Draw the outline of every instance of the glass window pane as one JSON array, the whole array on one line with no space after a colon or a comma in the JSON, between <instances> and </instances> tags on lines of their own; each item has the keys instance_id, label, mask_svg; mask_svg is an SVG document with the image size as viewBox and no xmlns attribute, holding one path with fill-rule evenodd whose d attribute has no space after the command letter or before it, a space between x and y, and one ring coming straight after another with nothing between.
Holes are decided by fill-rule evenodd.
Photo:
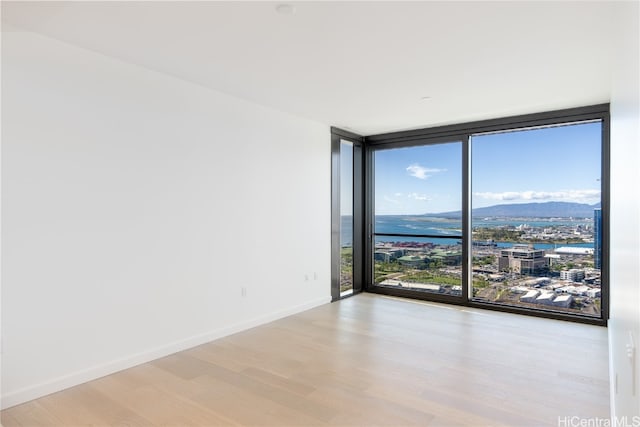
<instances>
[{"instance_id":1,"label":"glass window pane","mask_svg":"<svg viewBox=\"0 0 640 427\"><path fill-rule=\"evenodd\" d=\"M425 230L426 219L443 217L458 222L458 232L461 227L461 210L462 206L461 185L462 144L459 142L439 144L375 151L375 217L390 215L403 215L422 216L425 220L423 224L405 224L406 228L397 231L411 234ZM376 222L376 232L387 232L382 223Z\"/></svg>"},{"instance_id":2,"label":"glass window pane","mask_svg":"<svg viewBox=\"0 0 640 427\"><path fill-rule=\"evenodd\" d=\"M575 313L599 317L601 305L601 210L601 122L577 124L473 136L471 143L472 221L472 295L475 300L539 309Z\"/></svg>"},{"instance_id":3,"label":"glass window pane","mask_svg":"<svg viewBox=\"0 0 640 427\"><path fill-rule=\"evenodd\" d=\"M462 252L461 239L440 239L412 237L407 239L400 236L376 236L374 254L374 281L376 285L414 290L418 291L459 296L462 290Z\"/></svg>"},{"instance_id":4,"label":"glass window pane","mask_svg":"<svg viewBox=\"0 0 640 427\"><path fill-rule=\"evenodd\" d=\"M353 292L353 144L348 141L342 140L340 146L340 213L341 219L340 242L340 292L341 296L347 295Z\"/></svg>"},{"instance_id":5,"label":"glass window pane","mask_svg":"<svg viewBox=\"0 0 640 427\"><path fill-rule=\"evenodd\" d=\"M462 292L462 156L462 142L453 142L404 148L381 150L375 152L375 211L373 267L374 285L406 289L414 291L460 296Z\"/></svg>"}]
</instances>

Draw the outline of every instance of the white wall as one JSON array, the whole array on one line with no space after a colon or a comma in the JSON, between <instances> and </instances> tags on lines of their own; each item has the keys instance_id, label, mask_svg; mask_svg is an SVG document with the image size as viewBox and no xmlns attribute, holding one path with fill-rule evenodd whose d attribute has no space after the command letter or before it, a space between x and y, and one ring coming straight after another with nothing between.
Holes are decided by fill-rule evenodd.
<instances>
[{"instance_id":1,"label":"white wall","mask_svg":"<svg viewBox=\"0 0 640 427\"><path fill-rule=\"evenodd\" d=\"M330 139L328 127L234 98L34 34L11 32L3 34L2 127L2 335L4 343L2 374L2 406L6 407L248 327L330 301Z\"/></svg>"},{"instance_id":2,"label":"white wall","mask_svg":"<svg viewBox=\"0 0 640 427\"><path fill-rule=\"evenodd\" d=\"M619 423L626 415L628 424L640 422L640 337L640 202L638 196L638 184L640 180L640 123L639 80L640 76L639 13L638 2L622 2L617 5L617 15L619 43L614 53L615 71L612 90L611 109L611 227L611 312L609 331L612 417L616 417ZM636 349L635 361L627 358L626 347L632 335ZM632 387L635 380L635 395Z\"/></svg>"}]
</instances>

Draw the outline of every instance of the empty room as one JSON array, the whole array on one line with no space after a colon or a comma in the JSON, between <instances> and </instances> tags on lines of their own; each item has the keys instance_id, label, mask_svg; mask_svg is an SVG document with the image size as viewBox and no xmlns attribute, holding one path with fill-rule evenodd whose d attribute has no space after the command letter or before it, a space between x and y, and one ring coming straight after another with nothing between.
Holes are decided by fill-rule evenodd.
<instances>
[{"instance_id":1,"label":"empty room","mask_svg":"<svg viewBox=\"0 0 640 427\"><path fill-rule=\"evenodd\" d=\"M640 224L640 1L2 1L1 149L0 420L4 427L74 426L640 426Z\"/></svg>"}]
</instances>

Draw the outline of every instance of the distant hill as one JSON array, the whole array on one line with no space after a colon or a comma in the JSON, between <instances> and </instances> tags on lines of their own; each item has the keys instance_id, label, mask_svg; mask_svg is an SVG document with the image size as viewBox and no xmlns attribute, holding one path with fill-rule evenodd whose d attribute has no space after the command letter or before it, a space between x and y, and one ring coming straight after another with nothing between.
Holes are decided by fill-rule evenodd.
<instances>
[{"instance_id":1,"label":"distant hill","mask_svg":"<svg viewBox=\"0 0 640 427\"><path fill-rule=\"evenodd\" d=\"M472 217L536 217L540 218L553 217L580 217L589 218L593 217L593 212L595 208L600 208L601 204L599 203L593 205L569 202L545 202L541 203L503 204L480 208L472 209ZM432 214L426 214L426 216L433 216L455 218L461 217L461 211L452 211Z\"/></svg>"}]
</instances>

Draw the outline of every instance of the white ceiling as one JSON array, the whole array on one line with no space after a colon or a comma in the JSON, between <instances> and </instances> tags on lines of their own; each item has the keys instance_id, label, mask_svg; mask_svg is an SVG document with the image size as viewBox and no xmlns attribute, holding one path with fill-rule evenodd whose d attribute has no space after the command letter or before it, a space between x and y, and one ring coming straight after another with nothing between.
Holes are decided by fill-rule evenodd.
<instances>
[{"instance_id":1,"label":"white ceiling","mask_svg":"<svg viewBox=\"0 0 640 427\"><path fill-rule=\"evenodd\" d=\"M2 2L2 24L38 33L290 113L366 135L606 102L610 95L610 60L615 24L612 12L614 2L485 1L365 2L294 2L295 14L277 14L275 1L196 2Z\"/></svg>"}]
</instances>

